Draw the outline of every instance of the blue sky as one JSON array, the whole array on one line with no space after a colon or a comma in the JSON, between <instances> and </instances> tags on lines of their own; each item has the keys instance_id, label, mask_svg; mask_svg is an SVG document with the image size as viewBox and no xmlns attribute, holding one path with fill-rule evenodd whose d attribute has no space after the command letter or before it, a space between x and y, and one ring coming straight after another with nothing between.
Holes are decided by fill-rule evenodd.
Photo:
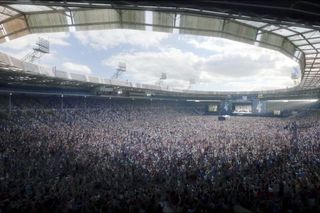
<instances>
[{"instance_id":1,"label":"blue sky","mask_svg":"<svg viewBox=\"0 0 320 213\"><path fill-rule=\"evenodd\" d=\"M51 67L55 66L59 69L72 72L109 78L114 74L119 62L126 62L127 72L120 76L121 80L138 83L157 84L162 72L167 73L167 79L162 84L172 88L185 89L189 87L190 80L194 80L195 84L191 85L191 89L196 90L223 91L263 90L284 88L293 86L291 75L292 70L298 67L297 63L278 52L225 39L183 35L152 32L147 29L147 31L121 30L90 31L31 35L10 41L0 45L0 51L5 52L14 57L21 58L30 51L39 36L49 39L51 46L51 53L44 56L37 63L47 65Z\"/></svg>"}]
</instances>

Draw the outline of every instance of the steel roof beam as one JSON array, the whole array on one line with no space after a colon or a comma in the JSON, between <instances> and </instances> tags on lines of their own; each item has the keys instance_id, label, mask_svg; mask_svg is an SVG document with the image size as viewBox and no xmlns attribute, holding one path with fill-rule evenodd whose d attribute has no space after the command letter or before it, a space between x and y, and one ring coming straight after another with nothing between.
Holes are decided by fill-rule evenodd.
<instances>
[{"instance_id":1,"label":"steel roof beam","mask_svg":"<svg viewBox=\"0 0 320 213\"><path fill-rule=\"evenodd\" d=\"M193 0L179 1L166 1L162 0L154 1L140 1L126 0L128 1L114 0L95 0L87 1L83 0L73 1L49 1L44 0L40 1L34 0L32 2L33 5L57 6L78 7L97 8L105 7L106 5L110 5L114 8L120 9L125 8L129 9L132 8L139 9L139 8L151 10L157 10L161 11L170 10L170 12L177 11L180 9L184 9L185 11L194 12L198 11L206 15L214 14L224 16L220 13L226 12L229 13L228 17L238 18L250 17L250 20L254 19L270 23L297 23L301 26L308 26L315 29L320 29L320 13L312 7L308 9L292 8L292 1L266 1L255 3L251 1L240 0L236 1ZM3 0L2 3L13 4L30 4L30 1L23 1ZM262 20L261 17L265 17Z\"/></svg>"}]
</instances>

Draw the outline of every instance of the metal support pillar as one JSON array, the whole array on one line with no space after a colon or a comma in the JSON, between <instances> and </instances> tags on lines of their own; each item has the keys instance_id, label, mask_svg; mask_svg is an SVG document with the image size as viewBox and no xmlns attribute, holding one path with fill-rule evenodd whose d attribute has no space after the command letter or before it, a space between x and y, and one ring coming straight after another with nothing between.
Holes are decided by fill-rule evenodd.
<instances>
[{"instance_id":1,"label":"metal support pillar","mask_svg":"<svg viewBox=\"0 0 320 213\"><path fill-rule=\"evenodd\" d=\"M65 95L61 94L61 110L63 110L64 106L63 98L64 96Z\"/></svg>"}]
</instances>

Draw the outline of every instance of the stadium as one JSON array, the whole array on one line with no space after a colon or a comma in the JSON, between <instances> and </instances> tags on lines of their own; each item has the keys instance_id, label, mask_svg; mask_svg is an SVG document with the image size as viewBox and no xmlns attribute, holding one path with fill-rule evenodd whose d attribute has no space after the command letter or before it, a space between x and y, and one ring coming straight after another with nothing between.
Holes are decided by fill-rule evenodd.
<instances>
[{"instance_id":1,"label":"stadium","mask_svg":"<svg viewBox=\"0 0 320 213\"><path fill-rule=\"evenodd\" d=\"M132 1L92 0L54 1L0 0L0 51L5 44L14 49L13 42L34 35L75 32L82 32L85 38L92 31L130 30L144 34L150 31L168 35L219 38L250 46L270 51L271 55L279 54L295 62L301 73L292 73L291 77L294 82L293 86L272 89L221 91L192 89L194 78L182 89L164 84L173 74L168 74L166 69L173 65L164 66L159 79L155 82L123 80L120 76L126 73L147 76L147 70L132 71L130 65L120 62L112 77L82 72L77 73L58 67L37 63L43 55L50 55L49 40L40 38L33 49L24 57L6 52L0 52L0 213L11 212L320 212L320 21L320 5L318 1L265 1L253 2L244 0L234 1L197 0L193 1ZM89 48L83 60L91 60ZM184 75L184 68L175 72ZM74 48L71 55L82 50ZM147 68L161 67L160 63ZM127 48L127 52L136 52ZM63 55L63 51L54 54Z\"/></svg>"}]
</instances>

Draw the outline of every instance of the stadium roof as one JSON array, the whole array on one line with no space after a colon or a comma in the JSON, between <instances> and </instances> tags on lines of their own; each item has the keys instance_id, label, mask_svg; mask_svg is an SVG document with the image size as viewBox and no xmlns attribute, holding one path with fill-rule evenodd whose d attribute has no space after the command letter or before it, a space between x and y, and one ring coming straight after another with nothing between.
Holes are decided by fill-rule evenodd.
<instances>
[{"instance_id":1,"label":"stadium roof","mask_svg":"<svg viewBox=\"0 0 320 213\"><path fill-rule=\"evenodd\" d=\"M278 51L299 62L302 73L302 78L299 88L310 89L320 87L320 44L319 5L314 1L258 1L261 3L249 3L250 1L122 1L87 1L65 1L61 2L51 1L32 1L32 5L22 5L23 3L30 4L30 1L2 1L0 8L0 25L2 29L0 33L0 43L33 33L67 32L74 29L77 31L107 29L126 29L145 30L146 26L150 26L155 31L172 33L175 28L182 34L188 34L204 36L220 37L260 46ZM152 11L152 23L146 23L145 10Z\"/></svg>"},{"instance_id":2,"label":"stadium roof","mask_svg":"<svg viewBox=\"0 0 320 213\"><path fill-rule=\"evenodd\" d=\"M319 27L320 23L320 19L319 11L320 5L318 0L262 0L258 1L242 0L145 0L141 1L133 0L69 0L63 1L41 0L2 0L2 4L27 4L40 5L41 10L47 6L56 9L57 5L64 8L71 7L104 8L107 6L118 9L141 9L156 10L164 12L166 11L183 12L190 11L202 14L209 14L216 13L216 15L238 17L261 20L264 19L269 21L273 20L277 22L290 22Z\"/></svg>"}]
</instances>

